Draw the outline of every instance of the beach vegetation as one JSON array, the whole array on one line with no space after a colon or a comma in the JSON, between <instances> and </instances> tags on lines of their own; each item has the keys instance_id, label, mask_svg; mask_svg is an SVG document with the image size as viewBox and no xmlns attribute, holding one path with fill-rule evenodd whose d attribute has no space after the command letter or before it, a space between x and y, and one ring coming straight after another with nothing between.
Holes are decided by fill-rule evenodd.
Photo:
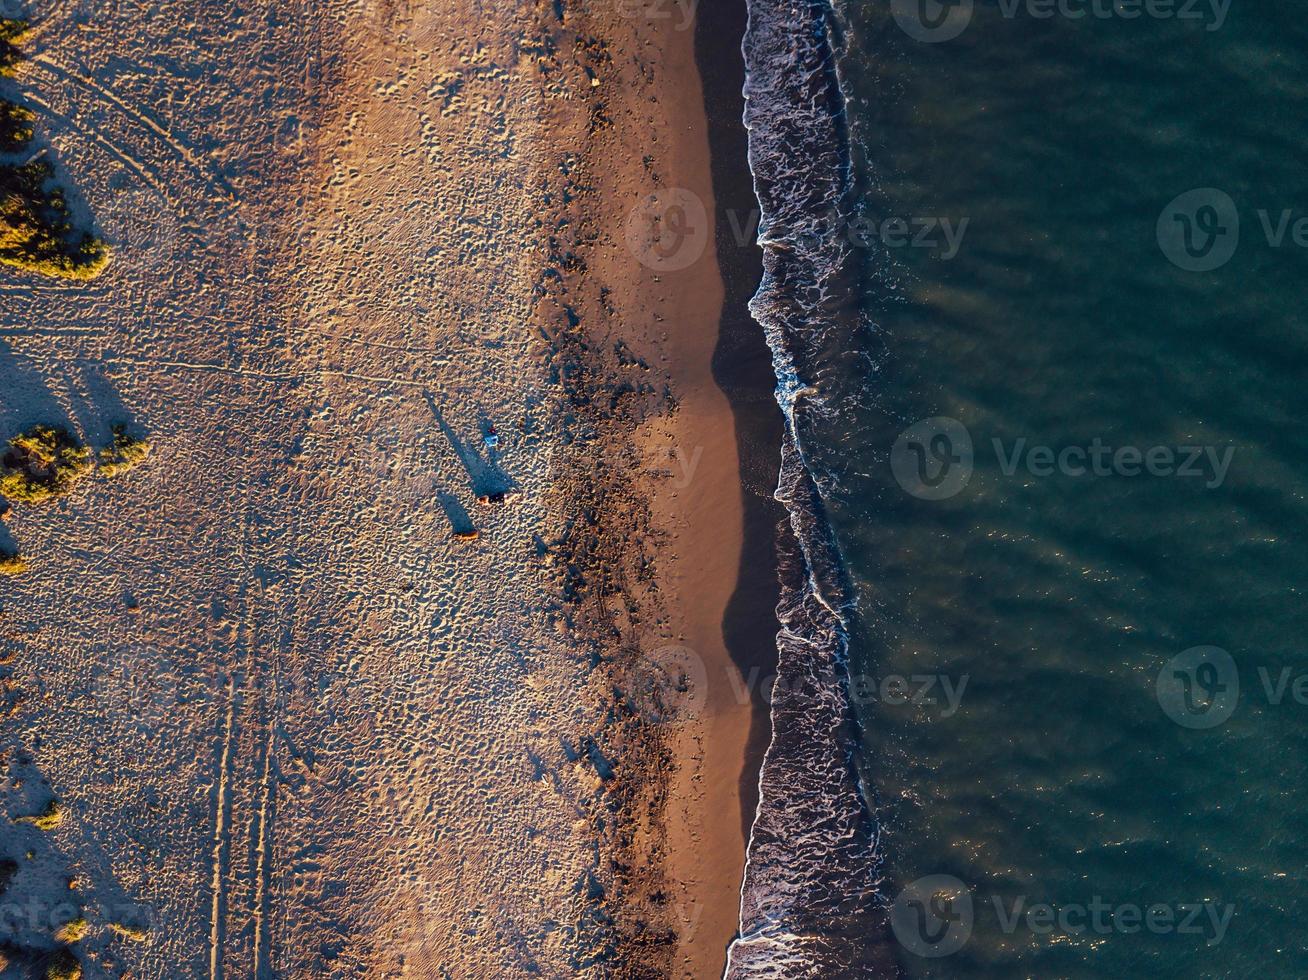
<instances>
[{"instance_id":1,"label":"beach vegetation","mask_svg":"<svg viewBox=\"0 0 1308 980\"><path fill-rule=\"evenodd\" d=\"M110 922L108 927L115 935L134 942L142 943L147 941L149 934L145 929L120 923Z\"/></svg>"},{"instance_id":2,"label":"beach vegetation","mask_svg":"<svg viewBox=\"0 0 1308 980\"><path fill-rule=\"evenodd\" d=\"M45 980L81 980L83 975L80 963L71 950L65 947L58 950L54 953L46 968Z\"/></svg>"},{"instance_id":3,"label":"beach vegetation","mask_svg":"<svg viewBox=\"0 0 1308 980\"><path fill-rule=\"evenodd\" d=\"M13 501L35 503L43 502L66 493L77 482L89 473L92 467L91 452L64 428L39 425L11 439L0 461L0 494Z\"/></svg>"},{"instance_id":4,"label":"beach vegetation","mask_svg":"<svg viewBox=\"0 0 1308 980\"><path fill-rule=\"evenodd\" d=\"M76 231L65 194L55 185L53 168L48 162L34 157L22 162L0 161L0 263L46 276L84 281L98 276L109 263L109 246L88 231ZM13 155L26 150L34 136L34 114L25 107L0 99L0 154ZM22 56L18 43L28 29L25 21L0 18L0 75L12 75Z\"/></svg>"},{"instance_id":5,"label":"beach vegetation","mask_svg":"<svg viewBox=\"0 0 1308 980\"><path fill-rule=\"evenodd\" d=\"M11 18L0 18L0 76L8 76L12 75L14 68L21 60L21 53L17 45L30 28L26 20Z\"/></svg>"},{"instance_id":6,"label":"beach vegetation","mask_svg":"<svg viewBox=\"0 0 1308 980\"><path fill-rule=\"evenodd\" d=\"M52 800L40 814L18 818L15 822L21 824L30 824L43 831L49 832L59 827L63 821L65 812L57 800Z\"/></svg>"},{"instance_id":7,"label":"beach vegetation","mask_svg":"<svg viewBox=\"0 0 1308 980\"><path fill-rule=\"evenodd\" d=\"M108 264L110 256L108 247L102 240L87 232L77 232L73 227L73 219L63 192L53 185L54 170L44 159L18 164L0 164L0 263L45 276L75 280L89 280L98 276Z\"/></svg>"},{"instance_id":8,"label":"beach vegetation","mask_svg":"<svg viewBox=\"0 0 1308 980\"><path fill-rule=\"evenodd\" d=\"M112 441L110 446L100 451L99 460L101 471L107 478L124 474L146 460L150 453L151 447L148 440L131 435L125 425L117 424L112 427Z\"/></svg>"},{"instance_id":9,"label":"beach vegetation","mask_svg":"<svg viewBox=\"0 0 1308 980\"><path fill-rule=\"evenodd\" d=\"M10 154L20 152L34 137L34 128L35 114L25 107L0 100L0 153Z\"/></svg>"},{"instance_id":10,"label":"beach vegetation","mask_svg":"<svg viewBox=\"0 0 1308 980\"><path fill-rule=\"evenodd\" d=\"M84 938L89 929L89 922L83 917L79 917L63 925L55 934L56 941L66 944L73 944Z\"/></svg>"},{"instance_id":11,"label":"beach vegetation","mask_svg":"<svg viewBox=\"0 0 1308 980\"><path fill-rule=\"evenodd\" d=\"M0 577L11 577L21 575L29 570L29 565L19 553L0 550Z\"/></svg>"}]
</instances>

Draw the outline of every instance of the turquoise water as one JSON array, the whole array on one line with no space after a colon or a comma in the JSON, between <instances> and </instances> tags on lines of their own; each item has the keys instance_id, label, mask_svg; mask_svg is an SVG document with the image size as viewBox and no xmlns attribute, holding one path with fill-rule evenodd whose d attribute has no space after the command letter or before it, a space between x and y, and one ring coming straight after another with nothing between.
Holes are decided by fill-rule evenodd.
<instances>
[{"instance_id":1,"label":"turquoise water","mask_svg":"<svg viewBox=\"0 0 1308 980\"><path fill-rule=\"evenodd\" d=\"M852 621L851 672L862 681L860 764L879 824L887 899L926 875L938 920L915 911L894 930L895 960L907 975L987 977L1308 976L1308 896L1303 843L1308 707L1294 696L1294 680L1308 673L1306 517L1308 344L1301 298L1308 252L1293 241L1293 219L1308 216L1308 34L1295 7L1257 0L1234 4L1218 28L1207 3L1204 20L1037 17L979 1L963 34L942 44L911 38L881 0L846 7L841 82L847 96L860 200L869 218L967 221L958 249L904 246L870 247L863 305L878 329L861 364L867 390L836 441L828 512L859 601ZM911 476L920 462L928 479L967 473L958 440L932 443L930 427L908 437L909 493L894 474L895 441L909 424L937 416L958 421L974 443L971 476L944 499L923 499ZM1172 200L1198 187L1227 194L1239 221L1239 244L1228 262L1206 272L1178 267L1219 261L1234 238L1230 208L1210 191L1164 214ZM1090 471L1088 449L1128 450ZM1204 652L1168 666L1191 647L1221 647L1231 659ZM916 920L936 946L900 934Z\"/></svg>"}]
</instances>

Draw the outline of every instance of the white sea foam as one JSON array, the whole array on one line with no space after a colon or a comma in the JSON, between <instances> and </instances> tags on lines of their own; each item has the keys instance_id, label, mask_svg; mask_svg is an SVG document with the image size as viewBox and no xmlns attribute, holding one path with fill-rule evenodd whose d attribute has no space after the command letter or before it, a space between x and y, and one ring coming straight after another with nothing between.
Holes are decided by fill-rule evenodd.
<instances>
[{"instance_id":1,"label":"white sea foam","mask_svg":"<svg viewBox=\"0 0 1308 980\"><path fill-rule=\"evenodd\" d=\"M851 394L851 359L862 358L864 324L857 312L855 258L841 237L810 234L814 216L849 206L850 170L832 48L832 11L823 3L793 4L779 0L752 0L746 39L746 114L751 165L763 215L764 279L750 307L771 346L786 429L778 498L788 509L794 540L782 543L778 682L804 694L773 702L773 736L760 773L760 800L750 840L742 897L740 936L729 949L727 977L877 976L877 936L882 918L876 831L851 760L856 734L846 692L847 613L853 601L836 545L824 516L824 497L833 484L831 471L808 453L810 435L836 426Z\"/></svg>"}]
</instances>

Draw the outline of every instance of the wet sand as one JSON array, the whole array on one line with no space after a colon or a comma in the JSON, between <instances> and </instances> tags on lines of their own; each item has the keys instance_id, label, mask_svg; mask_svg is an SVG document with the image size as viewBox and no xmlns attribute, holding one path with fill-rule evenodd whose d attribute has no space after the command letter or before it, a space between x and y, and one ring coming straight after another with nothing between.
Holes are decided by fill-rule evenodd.
<instances>
[{"instance_id":1,"label":"wet sand","mask_svg":"<svg viewBox=\"0 0 1308 980\"><path fill-rule=\"evenodd\" d=\"M780 437L767 427L776 413L769 354L744 305L758 280L759 251L738 241L725 212L731 206L746 220L753 207L741 120L743 2L700 11L695 24L663 24L652 34L659 122L651 133L618 133L629 160L652 151L658 176L632 185L615 176L607 206L624 219L640 191L662 194L670 187L686 191L702 204L711 229L702 242L702 254L685 268L645 268L618 245L614 267L601 273L624 283L614 294L618 308L644 314L625 318L624 339L635 349L654 351L667 371L676 410L641 427L645 455L670 457L671 486L653 487L652 524L670 543L658 554L658 581L667 602L670 635L691 650L703 671L703 697L695 699L691 716L667 727L675 767L667 807L667 874L679 936L674 976L695 978L721 975L727 946L738 928L740 887L747 836L756 799L757 769L767 737L767 718L758 683L775 660L776 584L773 550L775 466Z\"/></svg>"},{"instance_id":2,"label":"wet sand","mask_svg":"<svg viewBox=\"0 0 1308 980\"><path fill-rule=\"evenodd\" d=\"M770 353L746 306L761 275L761 254L750 234L756 209L742 121L744 67L739 45L745 29L746 4L735 1L701 6L692 28L662 32L659 103L673 125L656 134L662 185L687 189L703 202L713 230L702 257L689 268L646 277L644 288L658 299L669 373L678 405L662 434L678 451L679 490L656 497L655 521L675 538L660 582L674 593L684 642L702 659L707 685L697 724L680 727L674 743L678 765L668 805L669 879L679 893L678 919L682 927L677 976L720 976L739 918L738 898L747 840L757 801L758 768L771 731L763 683L775 671L778 590L774 544L785 513L773 499L782 433Z\"/></svg>"}]
</instances>

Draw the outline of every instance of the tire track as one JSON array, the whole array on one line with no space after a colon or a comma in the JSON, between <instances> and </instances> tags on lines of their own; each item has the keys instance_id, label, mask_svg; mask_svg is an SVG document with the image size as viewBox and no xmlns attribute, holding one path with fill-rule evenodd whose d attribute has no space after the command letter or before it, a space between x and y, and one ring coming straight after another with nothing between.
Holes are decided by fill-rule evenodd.
<instances>
[{"instance_id":1,"label":"tire track","mask_svg":"<svg viewBox=\"0 0 1308 980\"><path fill-rule=\"evenodd\" d=\"M30 59L29 63L44 71L56 81L74 82L93 94L101 104L112 105L128 118L154 134L213 188L220 190L230 203L236 203L237 197L234 191L220 175L204 165L197 157L193 150L160 124L146 114L120 99L113 91L87 76L82 75L57 62L45 54L39 54Z\"/></svg>"},{"instance_id":2,"label":"tire track","mask_svg":"<svg viewBox=\"0 0 1308 980\"><path fill-rule=\"evenodd\" d=\"M252 914L254 930L254 980L274 980L269 958L271 940L269 922L269 891L273 861L272 829L275 813L275 781L273 777L277 733L280 723L280 664L274 666L274 677L270 699L272 707L269 718L260 786L261 796L260 807L257 817L257 856Z\"/></svg>"},{"instance_id":3,"label":"tire track","mask_svg":"<svg viewBox=\"0 0 1308 980\"><path fill-rule=\"evenodd\" d=\"M0 328L0 337L10 338L29 337L63 337L86 336L103 336L105 332L102 328L96 328L46 327L37 326L28 328Z\"/></svg>"},{"instance_id":4,"label":"tire track","mask_svg":"<svg viewBox=\"0 0 1308 980\"><path fill-rule=\"evenodd\" d=\"M178 202L168 195L161 181L147 168L145 164L100 134L97 130L84 126L69 116L58 111L47 101L25 87L22 92L24 98L38 108L45 114L84 136L88 137L101 145L113 156L132 170L165 200L174 211L178 211Z\"/></svg>"},{"instance_id":5,"label":"tire track","mask_svg":"<svg viewBox=\"0 0 1308 980\"><path fill-rule=\"evenodd\" d=\"M47 282L34 281L26 283L19 282L11 283L0 283L0 293L39 295L75 295L79 298L83 296L98 298L104 296L104 287L95 283L84 283L72 284L55 281Z\"/></svg>"},{"instance_id":6,"label":"tire track","mask_svg":"<svg viewBox=\"0 0 1308 980\"><path fill-rule=\"evenodd\" d=\"M269 929L268 895L272 861L271 843L272 809L274 804L271 777L272 756L275 749L275 725L270 723L265 751L264 767L261 782L262 797L258 819L258 847L253 915L254 931L254 975L257 980L271 980L272 975L268 961L268 954L270 942Z\"/></svg>"},{"instance_id":7,"label":"tire track","mask_svg":"<svg viewBox=\"0 0 1308 980\"><path fill-rule=\"evenodd\" d=\"M215 822L212 857L212 899L209 980L223 980L222 953L226 935L225 919L226 911L226 887L230 858L230 785L236 710L236 692L234 676L228 676L228 706L215 804Z\"/></svg>"},{"instance_id":8,"label":"tire track","mask_svg":"<svg viewBox=\"0 0 1308 980\"><path fill-rule=\"evenodd\" d=\"M127 365L137 367L187 370L205 373L220 373L272 382L287 382L306 383L315 379L330 378L428 390L441 384L439 376L420 379L378 376L325 368L303 372L282 372L262 371L214 363L143 359L115 357L105 359L103 363ZM504 382L488 380L477 385L479 390L500 390L511 393L521 392L520 387ZM429 363L417 367L429 367Z\"/></svg>"}]
</instances>

